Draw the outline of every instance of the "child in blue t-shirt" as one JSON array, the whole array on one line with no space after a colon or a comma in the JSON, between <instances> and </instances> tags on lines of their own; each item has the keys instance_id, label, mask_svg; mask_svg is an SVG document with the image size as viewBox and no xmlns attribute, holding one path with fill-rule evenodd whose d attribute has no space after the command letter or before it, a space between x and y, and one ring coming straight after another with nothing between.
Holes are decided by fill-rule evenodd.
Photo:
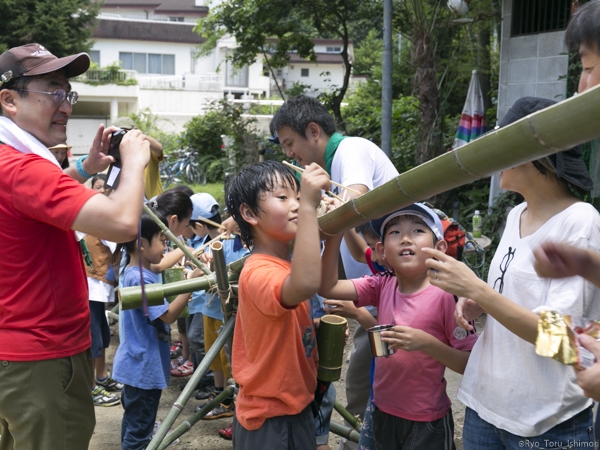
<instances>
[{"instance_id":1,"label":"child in blue t-shirt","mask_svg":"<svg viewBox=\"0 0 600 450\"><path fill-rule=\"evenodd\" d=\"M169 325L177 319L187 304L191 294L180 294L170 305L165 299L163 305L147 307L147 313L142 309L120 311L119 318L120 345L115 355L113 369L113 378L124 384L121 397L124 410L121 433L122 450L145 448L151 439L162 390L168 386L170 372ZM139 253L137 240L124 244L129 261L122 277L123 287L138 286L142 277L144 284L158 283L157 275L151 271L151 265L160 263L166 248L166 238L161 229L145 211L141 218L141 240ZM196 269L190 277L197 277L202 273ZM166 223L160 212L153 211L157 216Z\"/></svg>"}]
</instances>

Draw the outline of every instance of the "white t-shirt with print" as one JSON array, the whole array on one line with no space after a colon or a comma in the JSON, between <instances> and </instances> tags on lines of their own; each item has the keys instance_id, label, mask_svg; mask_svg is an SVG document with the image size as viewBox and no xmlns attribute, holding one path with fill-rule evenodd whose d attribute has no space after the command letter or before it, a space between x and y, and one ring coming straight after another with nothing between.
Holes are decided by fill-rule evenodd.
<instances>
[{"instance_id":1,"label":"white t-shirt with print","mask_svg":"<svg viewBox=\"0 0 600 450\"><path fill-rule=\"evenodd\" d=\"M538 436L582 411L592 403L577 384L574 369L550 358L538 356L533 345L516 336L488 315L484 331L472 351L457 395L458 399L476 412L484 421L519 436L527 437ZM532 251L545 241L564 242L598 251L600 247L600 215L590 204L579 202L551 218L532 235L521 239L519 226L521 214L527 207L526 203L517 206L509 214L505 230L490 266L488 283L510 300L537 313L543 310L554 310L560 313L586 317L596 320L600 319L600 290L580 277L557 279L541 279L533 269L534 257Z\"/></svg>"},{"instance_id":2,"label":"white t-shirt with print","mask_svg":"<svg viewBox=\"0 0 600 450\"><path fill-rule=\"evenodd\" d=\"M365 185L369 191L382 185L399 175L391 161L377 145L366 139L358 137L347 137L341 141L332 162L331 171L331 180L346 186L357 184ZM341 247L341 254L347 278L352 279L372 274L369 268L366 264L355 261L344 242ZM341 188L332 185L331 191L341 196Z\"/></svg>"}]
</instances>

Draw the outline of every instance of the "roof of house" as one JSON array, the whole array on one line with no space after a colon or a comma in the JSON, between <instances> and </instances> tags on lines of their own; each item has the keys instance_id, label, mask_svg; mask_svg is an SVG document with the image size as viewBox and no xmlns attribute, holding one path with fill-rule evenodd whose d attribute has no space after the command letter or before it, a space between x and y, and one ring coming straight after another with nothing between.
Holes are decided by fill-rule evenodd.
<instances>
[{"instance_id":1,"label":"roof of house","mask_svg":"<svg viewBox=\"0 0 600 450\"><path fill-rule=\"evenodd\" d=\"M167 1L155 0L105 0L103 6L109 8L114 8L118 7L123 8L153 8L156 13L183 13L188 14L193 13L205 16L209 8L206 6L196 6L194 0L171 0Z\"/></svg>"},{"instance_id":2,"label":"roof of house","mask_svg":"<svg viewBox=\"0 0 600 450\"><path fill-rule=\"evenodd\" d=\"M92 38L116 39L125 40L150 41L184 43L199 44L205 41L198 34L193 31L194 23L146 21L100 19L94 30Z\"/></svg>"}]
</instances>

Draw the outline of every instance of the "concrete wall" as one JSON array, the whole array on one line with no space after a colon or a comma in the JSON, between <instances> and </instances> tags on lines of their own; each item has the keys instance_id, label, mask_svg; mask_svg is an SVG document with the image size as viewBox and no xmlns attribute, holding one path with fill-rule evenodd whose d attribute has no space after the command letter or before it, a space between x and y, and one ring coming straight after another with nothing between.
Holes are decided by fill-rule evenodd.
<instances>
[{"instance_id":1,"label":"concrete wall","mask_svg":"<svg viewBox=\"0 0 600 450\"><path fill-rule=\"evenodd\" d=\"M500 120L516 100L524 96L534 96L552 99L559 101L565 99L566 89L566 81L558 78L567 74L568 66L568 58L563 40L565 31L545 33L527 36L511 37L512 8L513 0L503 0L503 15L500 61L498 112L497 116Z\"/></svg>"}]
</instances>

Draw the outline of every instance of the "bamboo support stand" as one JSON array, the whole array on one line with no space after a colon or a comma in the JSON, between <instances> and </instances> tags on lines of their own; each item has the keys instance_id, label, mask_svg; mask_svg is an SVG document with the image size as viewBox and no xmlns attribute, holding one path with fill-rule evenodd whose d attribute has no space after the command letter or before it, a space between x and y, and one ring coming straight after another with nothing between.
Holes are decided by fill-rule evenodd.
<instances>
[{"instance_id":1,"label":"bamboo support stand","mask_svg":"<svg viewBox=\"0 0 600 450\"><path fill-rule=\"evenodd\" d=\"M459 148L438 157L402 174L380 187L346 203L337 209L318 218L320 230L326 235L336 235L360 224L411 204L509 168L558 152L566 150L600 136L600 85L584 93L526 117L508 126L488 134ZM183 408L197 384L227 340L233 333L234 321L228 320L221 333L195 372L147 449L154 450L166 447L165 435ZM207 289L218 280L231 282L238 279L246 257L228 265L229 270L222 274L222 264L219 263L221 275L211 274L200 262L199 266L206 273L206 277L169 284L165 286L152 284L145 287L149 305L162 304L164 296ZM361 423L336 401L334 407L354 429L331 422L330 431L358 443ZM119 294L123 309L141 308L141 287L121 289ZM180 246L170 231L160 222L161 227L174 243ZM178 427L182 430L179 436L192 426L187 422ZM185 248L181 249L196 264L195 258ZM145 210L156 220L156 216L144 205Z\"/></svg>"},{"instance_id":2,"label":"bamboo support stand","mask_svg":"<svg viewBox=\"0 0 600 450\"><path fill-rule=\"evenodd\" d=\"M226 324L214 343L207 353L198 367L194 372L179 397L174 404L166 418L161 425L146 450L157 450L167 434L168 431L181 412L204 374L205 374L227 340L233 333L235 321L231 321Z\"/></svg>"},{"instance_id":3,"label":"bamboo support stand","mask_svg":"<svg viewBox=\"0 0 600 450\"><path fill-rule=\"evenodd\" d=\"M334 405L334 409L341 415L343 419L351 425L354 429L360 433L362 426L361 422L359 418L354 416L349 412L335 399Z\"/></svg>"},{"instance_id":4,"label":"bamboo support stand","mask_svg":"<svg viewBox=\"0 0 600 450\"><path fill-rule=\"evenodd\" d=\"M214 273L205 276L172 283L166 285L159 283L148 284L144 286L147 301L149 306L153 306L162 305L164 297L172 295L177 295L192 292L199 290L206 290L216 284L216 277ZM142 308L142 291L140 286L139 286L118 289L119 300L121 309L125 310L138 308ZM237 281L243 267L246 257L245 257L227 265L228 278L229 282Z\"/></svg>"},{"instance_id":5,"label":"bamboo support stand","mask_svg":"<svg viewBox=\"0 0 600 450\"><path fill-rule=\"evenodd\" d=\"M330 431L353 442L358 443L360 439L360 433L353 429L337 423L332 421L330 423Z\"/></svg>"},{"instance_id":6,"label":"bamboo support stand","mask_svg":"<svg viewBox=\"0 0 600 450\"><path fill-rule=\"evenodd\" d=\"M182 423L164 438L157 450L162 450L166 448L178 438L191 429L194 424L200 420L215 407L219 405L221 401L225 399L229 396L233 395L234 391L234 386L230 385L225 388L222 393L218 394L214 399L205 405L202 409L195 413L187 420Z\"/></svg>"}]
</instances>

